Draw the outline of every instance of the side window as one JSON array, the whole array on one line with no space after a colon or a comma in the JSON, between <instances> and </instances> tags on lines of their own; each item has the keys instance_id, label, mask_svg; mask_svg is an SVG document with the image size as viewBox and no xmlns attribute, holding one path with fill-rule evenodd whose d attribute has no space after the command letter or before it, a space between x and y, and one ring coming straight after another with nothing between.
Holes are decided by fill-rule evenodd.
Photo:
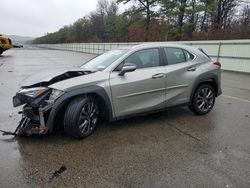
<instances>
[{"instance_id":1,"label":"side window","mask_svg":"<svg viewBox=\"0 0 250 188\"><path fill-rule=\"evenodd\" d=\"M194 55L185 50L183 50L186 58L186 61L190 61L194 59Z\"/></svg>"},{"instance_id":2,"label":"side window","mask_svg":"<svg viewBox=\"0 0 250 188\"><path fill-rule=\"evenodd\" d=\"M168 64L168 65L177 64L179 63L186 62L186 57L182 49L178 48L172 48L168 47L170 48L164 48L164 52L165 52Z\"/></svg>"},{"instance_id":3,"label":"side window","mask_svg":"<svg viewBox=\"0 0 250 188\"><path fill-rule=\"evenodd\" d=\"M136 52L127 58L124 62L124 64L128 63L135 64L137 68L138 69L142 68L153 67L160 66L160 60L159 53L158 49L147 49L145 50L141 50L137 52Z\"/></svg>"}]
</instances>

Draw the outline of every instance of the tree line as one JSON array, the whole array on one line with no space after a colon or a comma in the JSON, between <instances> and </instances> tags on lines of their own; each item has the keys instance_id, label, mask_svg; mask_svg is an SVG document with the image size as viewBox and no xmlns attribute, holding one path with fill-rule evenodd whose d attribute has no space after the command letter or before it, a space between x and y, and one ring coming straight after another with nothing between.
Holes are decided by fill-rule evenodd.
<instances>
[{"instance_id":1,"label":"tree line","mask_svg":"<svg viewBox=\"0 0 250 188\"><path fill-rule=\"evenodd\" d=\"M118 1L99 0L95 11L84 17L79 19L71 25L66 26L53 33L48 33L44 36L35 39L32 43L68 43L91 42L132 42L155 41L167 41L190 40L202 40L245 39L250 38L250 13L249 0L116 0ZM128 4L129 8L120 14L118 9L118 4Z\"/></svg>"}]
</instances>

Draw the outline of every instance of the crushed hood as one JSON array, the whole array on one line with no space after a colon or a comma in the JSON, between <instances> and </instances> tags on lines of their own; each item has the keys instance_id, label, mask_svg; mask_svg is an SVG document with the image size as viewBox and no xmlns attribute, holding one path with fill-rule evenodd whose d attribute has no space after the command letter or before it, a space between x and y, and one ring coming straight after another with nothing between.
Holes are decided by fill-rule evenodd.
<instances>
[{"instance_id":1,"label":"crushed hood","mask_svg":"<svg viewBox=\"0 0 250 188\"><path fill-rule=\"evenodd\" d=\"M22 88L38 87L43 86L48 86L55 83L68 79L89 74L95 72L95 71L80 69L82 68L75 68L73 69L62 69L50 70L39 72L29 77L25 80L24 81L22 85Z\"/></svg>"}]
</instances>

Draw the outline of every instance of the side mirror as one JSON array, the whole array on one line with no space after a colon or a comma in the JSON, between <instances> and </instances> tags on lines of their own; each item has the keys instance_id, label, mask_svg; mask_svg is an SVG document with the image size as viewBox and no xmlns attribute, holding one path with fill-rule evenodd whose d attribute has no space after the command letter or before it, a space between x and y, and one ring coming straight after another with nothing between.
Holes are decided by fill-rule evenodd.
<instances>
[{"instance_id":1,"label":"side mirror","mask_svg":"<svg viewBox=\"0 0 250 188\"><path fill-rule=\"evenodd\" d=\"M120 73L119 72L119 76L124 76L126 72L132 72L136 70L136 65L131 63L128 63L124 64L124 65Z\"/></svg>"}]
</instances>

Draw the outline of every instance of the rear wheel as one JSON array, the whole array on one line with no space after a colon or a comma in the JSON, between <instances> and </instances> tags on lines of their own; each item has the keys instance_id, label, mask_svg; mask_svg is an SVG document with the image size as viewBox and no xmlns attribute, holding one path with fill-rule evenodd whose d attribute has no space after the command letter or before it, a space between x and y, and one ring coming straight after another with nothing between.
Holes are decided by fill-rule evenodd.
<instances>
[{"instance_id":1,"label":"rear wheel","mask_svg":"<svg viewBox=\"0 0 250 188\"><path fill-rule=\"evenodd\" d=\"M97 101L92 97L79 97L74 99L69 103L69 104L65 112L64 119L64 129L66 133L74 137L79 138L83 138L88 136L93 132L96 127L99 117L99 109Z\"/></svg>"},{"instance_id":2,"label":"rear wheel","mask_svg":"<svg viewBox=\"0 0 250 188\"><path fill-rule=\"evenodd\" d=\"M215 100L215 96L216 94L214 89L211 85L205 84L203 85L202 85L195 91L194 96L192 100L190 106L189 104L189 109L195 113L195 114L202 115L206 114L211 111L214 105Z\"/></svg>"}]
</instances>

